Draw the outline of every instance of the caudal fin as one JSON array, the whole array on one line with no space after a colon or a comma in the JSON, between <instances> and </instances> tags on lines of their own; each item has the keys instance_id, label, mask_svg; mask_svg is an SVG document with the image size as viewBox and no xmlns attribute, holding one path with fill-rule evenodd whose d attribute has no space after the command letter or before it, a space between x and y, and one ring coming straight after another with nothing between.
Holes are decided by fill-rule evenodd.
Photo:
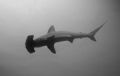
<instances>
[{"instance_id":1,"label":"caudal fin","mask_svg":"<svg viewBox=\"0 0 120 76\"><path fill-rule=\"evenodd\" d=\"M106 22L102 24L102 25L91 32L89 34L89 38L94 41L96 41L95 34L103 27Z\"/></svg>"}]
</instances>

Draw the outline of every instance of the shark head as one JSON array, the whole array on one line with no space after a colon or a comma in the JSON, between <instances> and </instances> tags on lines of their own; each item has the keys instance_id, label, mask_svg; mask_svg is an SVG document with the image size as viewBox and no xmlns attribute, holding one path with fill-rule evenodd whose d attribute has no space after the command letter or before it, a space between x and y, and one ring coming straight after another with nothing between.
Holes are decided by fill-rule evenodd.
<instances>
[{"instance_id":1,"label":"shark head","mask_svg":"<svg viewBox=\"0 0 120 76\"><path fill-rule=\"evenodd\" d=\"M34 41L33 40L34 35L31 35L27 36L27 38L25 44L26 48L29 53L34 53L35 52L33 44Z\"/></svg>"}]
</instances>

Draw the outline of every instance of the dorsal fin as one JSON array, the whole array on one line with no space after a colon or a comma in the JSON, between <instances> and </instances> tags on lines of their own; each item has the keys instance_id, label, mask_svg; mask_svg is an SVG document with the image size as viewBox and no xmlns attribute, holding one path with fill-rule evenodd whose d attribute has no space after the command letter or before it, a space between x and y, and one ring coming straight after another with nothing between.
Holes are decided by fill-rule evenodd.
<instances>
[{"instance_id":1,"label":"dorsal fin","mask_svg":"<svg viewBox=\"0 0 120 76\"><path fill-rule=\"evenodd\" d=\"M48 31L48 33L55 32L54 24L53 26L52 24Z\"/></svg>"}]
</instances>

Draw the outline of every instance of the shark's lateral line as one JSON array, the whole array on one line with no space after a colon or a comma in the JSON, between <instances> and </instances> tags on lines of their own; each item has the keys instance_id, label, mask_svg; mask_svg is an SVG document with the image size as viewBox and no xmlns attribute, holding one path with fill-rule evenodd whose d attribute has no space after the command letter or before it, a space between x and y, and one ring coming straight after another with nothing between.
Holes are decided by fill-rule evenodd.
<instances>
[{"instance_id":1,"label":"shark's lateral line","mask_svg":"<svg viewBox=\"0 0 120 76\"><path fill-rule=\"evenodd\" d=\"M58 42L64 41L68 41L72 43L75 38L89 38L93 41L96 41L95 36L96 33L102 28L105 23L103 24L91 32L89 33L85 33L79 32L81 33L76 33L61 31L55 31L55 29L53 25L49 28L48 33L38 38L33 40L34 35L28 35L25 43L26 47L26 49L27 49L29 53L34 53L35 52L34 48L37 47L47 46L52 53L56 54L56 52L54 46L55 43Z\"/></svg>"}]
</instances>

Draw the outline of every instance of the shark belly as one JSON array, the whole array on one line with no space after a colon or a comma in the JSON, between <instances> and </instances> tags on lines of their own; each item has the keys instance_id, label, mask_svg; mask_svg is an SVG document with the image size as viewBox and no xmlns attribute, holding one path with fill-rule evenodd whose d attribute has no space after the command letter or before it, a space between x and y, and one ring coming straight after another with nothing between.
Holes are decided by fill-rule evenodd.
<instances>
[{"instance_id":1,"label":"shark belly","mask_svg":"<svg viewBox=\"0 0 120 76\"><path fill-rule=\"evenodd\" d=\"M58 37L54 39L55 42L59 42L66 41L71 41L72 37Z\"/></svg>"},{"instance_id":2,"label":"shark belly","mask_svg":"<svg viewBox=\"0 0 120 76\"><path fill-rule=\"evenodd\" d=\"M37 41L39 40L34 40L34 47L41 47L46 45L48 41L47 40Z\"/></svg>"}]
</instances>

